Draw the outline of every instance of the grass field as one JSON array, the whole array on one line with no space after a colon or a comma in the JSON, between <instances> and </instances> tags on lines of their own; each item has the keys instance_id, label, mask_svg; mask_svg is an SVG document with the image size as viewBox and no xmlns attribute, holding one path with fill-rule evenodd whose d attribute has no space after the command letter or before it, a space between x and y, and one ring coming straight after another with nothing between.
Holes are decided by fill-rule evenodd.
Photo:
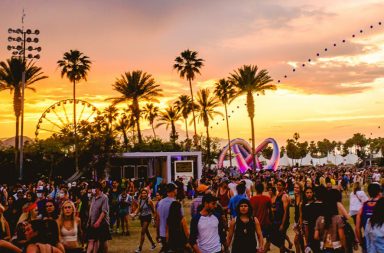
<instances>
[{"instance_id":1,"label":"grass field","mask_svg":"<svg viewBox=\"0 0 384 253\"><path fill-rule=\"evenodd\" d=\"M115 235L115 234L112 235L113 239L109 243L109 248L111 253L130 253L134 252L137 247L139 243L140 235L140 223L136 218L134 221L130 220L130 236ZM150 251L151 245L146 237L144 244L142 252L145 253L153 252L157 252L161 249L160 244L154 251ZM189 207L190 201L186 201L184 207L184 211L189 225L190 215L190 209ZM343 195L343 203L348 211L349 205L349 198ZM294 234L293 229L290 228L287 233L293 243ZM151 235L155 240L156 234L154 226L150 226ZM271 249L270 253L278 253L279 249L271 244ZM291 225L293 224L294 208L290 208Z\"/></svg>"}]
</instances>

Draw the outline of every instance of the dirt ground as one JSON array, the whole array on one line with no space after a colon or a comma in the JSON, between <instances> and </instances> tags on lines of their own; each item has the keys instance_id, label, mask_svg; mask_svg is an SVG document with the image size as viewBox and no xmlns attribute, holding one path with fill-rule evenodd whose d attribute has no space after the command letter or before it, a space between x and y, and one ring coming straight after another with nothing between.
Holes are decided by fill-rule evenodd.
<instances>
[{"instance_id":1,"label":"dirt ground","mask_svg":"<svg viewBox=\"0 0 384 253\"><path fill-rule=\"evenodd\" d=\"M140 223L138 219L130 220L130 236L112 234L112 239L109 243L109 253L133 253L138 246L140 238ZM144 253L155 252L159 252L161 247L159 243L154 251L150 250L151 245L146 237L143 247L142 252ZM189 224L190 217L189 200L184 205L184 212L186 215ZM151 224L150 229L151 234L154 239L156 238L156 233L155 229ZM294 233L292 229L288 229L288 235L293 242ZM270 253L278 253L279 249L271 244L271 249ZM290 208L291 213L291 217L293 217L293 208Z\"/></svg>"}]
</instances>

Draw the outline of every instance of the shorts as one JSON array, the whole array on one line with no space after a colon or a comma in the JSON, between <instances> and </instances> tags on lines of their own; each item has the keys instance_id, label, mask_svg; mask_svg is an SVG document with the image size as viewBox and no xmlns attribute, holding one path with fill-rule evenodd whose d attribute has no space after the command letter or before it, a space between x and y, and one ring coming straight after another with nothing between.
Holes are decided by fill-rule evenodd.
<instances>
[{"instance_id":1,"label":"shorts","mask_svg":"<svg viewBox=\"0 0 384 253\"><path fill-rule=\"evenodd\" d=\"M108 224L104 223L97 228L95 228L92 226L88 227L87 232L87 240L91 240L100 241L105 242L103 241L112 240Z\"/></svg>"},{"instance_id":2,"label":"shorts","mask_svg":"<svg viewBox=\"0 0 384 253\"><path fill-rule=\"evenodd\" d=\"M150 213L149 215L141 216L139 217L141 224L141 225L145 222L146 222L150 223L152 219L152 215Z\"/></svg>"}]
</instances>

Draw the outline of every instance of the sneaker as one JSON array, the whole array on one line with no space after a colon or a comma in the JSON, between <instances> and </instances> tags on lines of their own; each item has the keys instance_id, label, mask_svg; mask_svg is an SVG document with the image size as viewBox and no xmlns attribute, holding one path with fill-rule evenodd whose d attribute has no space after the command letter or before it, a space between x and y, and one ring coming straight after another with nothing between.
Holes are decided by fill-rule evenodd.
<instances>
[{"instance_id":1,"label":"sneaker","mask_svg":"<svg viewBox=\"0 0 384 253\"><path fill-rule=\"evenodd\" d=\"M158 245L154 244L153 244L150 249L152 252L156 247Z\"/></svg>"},{"instance_id":2,"label":"sneaker","mask_svg":"<svg viewBox=\"0 0 384 253\"><path fill-rule=\"evenodd\" d=\"M139 248L138 247L135 251L135 253L141 253L141 249Z\"/></svg>"}]
</instances>

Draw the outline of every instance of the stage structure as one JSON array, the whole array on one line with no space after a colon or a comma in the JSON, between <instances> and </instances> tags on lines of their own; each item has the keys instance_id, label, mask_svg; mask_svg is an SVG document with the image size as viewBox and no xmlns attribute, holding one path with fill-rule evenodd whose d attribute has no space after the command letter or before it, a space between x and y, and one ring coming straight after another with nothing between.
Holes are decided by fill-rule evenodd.
<instances>
[{"instance_id":1,"label":"stage structure","mask_svg":"<svg viewBox=\"0 0 384 253\"><path fill-rule=\"evenodd\" d=\"M238 138L231 141L230 144L224 147L219 157L218 162L218 166L219 168L223 167L223 163L227 152L228 152L230 146L235 156L238 167L241 173L245 173L249 169L253 167L252 151L252 147L248 142L243 139ZM257 147L255 151L256 159L256 168L259 169L276 170L279 164L280 154L278 145L276 141L272 138L267 138ZM258 152L259 153L269 145L267 144L272 144L273 148L273 152L271 158L265 167L263 168L257 157Z\"/></svg>"}]
</instances>

